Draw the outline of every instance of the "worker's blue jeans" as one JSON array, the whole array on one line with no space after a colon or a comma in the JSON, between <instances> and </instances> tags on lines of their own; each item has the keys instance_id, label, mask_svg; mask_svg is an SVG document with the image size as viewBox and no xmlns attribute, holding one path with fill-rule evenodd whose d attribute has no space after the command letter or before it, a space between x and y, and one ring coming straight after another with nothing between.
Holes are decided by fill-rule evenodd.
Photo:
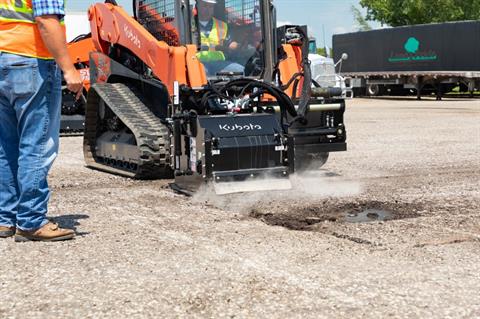
<instances>
[{"instance_id":1,"label":"worker's blue jeans","mask_svg":"<svg viewBox=\"0 0 480 319\"><path fill-rule=\"evenodd\" d=\"M45 60L26 57L0 52L0 226L16 226L20 229L28 231L39 228L48 222L46 218L47 209L50 193L47 181L47 176L58 151L61 103L61 73L56 63L52 60Z\"/></svg>"}]
</instances>

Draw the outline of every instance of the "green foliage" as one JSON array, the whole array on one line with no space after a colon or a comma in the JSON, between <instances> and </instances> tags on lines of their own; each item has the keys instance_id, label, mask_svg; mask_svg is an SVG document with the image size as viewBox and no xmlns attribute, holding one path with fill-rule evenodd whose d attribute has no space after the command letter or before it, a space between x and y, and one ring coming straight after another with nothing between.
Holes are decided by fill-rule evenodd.
<instances>
[{"instance_id":1,"label":"green foliage","mask_svg":"<svg viewBox=\"0 0 480 319\"><path fill-rule=\"evenodd\" d=\"M317 54L324 56L326 56L326 52L325 48L317 48Z\"/></svg>"},{"instance_id":2,"label":"green foliage","mask_svg":"<svg viewBox=\"0 0 480 319\"><path fill-rule=\"evenodd\" d=\"M356 27L357 31L367 31L372 30L372 28L363 16L361 12L356 6L352 5L351 7L351 11L354 17L355 23L356 21Z\"/></svg>"},{"instance_id":3,"label":"green foliage","mask_svg":"<svg viewBox=\"0 0 480 319\"><path fill-rule=\"evenodd\" d=\"M381 23L395 27L405 25L434 23L451 21L472 20L476 20L480 19L480 0L360 0L360 5L367 10L366 20L377 21Z\"/></svg>"},{"instance_id":4,"label":"green foliage","mask_svg":"<svg viewBox=\"0 0 480 319\"><path fill-rule=\"evenodd\" d=\"M321 55L326 57L327 56L326 53L326 49L324 48L317 48L317 54ZM328 50L330 51L330 52L329 56L332 57L333 57L333 49Z\"/></svg>"}]
</instances>

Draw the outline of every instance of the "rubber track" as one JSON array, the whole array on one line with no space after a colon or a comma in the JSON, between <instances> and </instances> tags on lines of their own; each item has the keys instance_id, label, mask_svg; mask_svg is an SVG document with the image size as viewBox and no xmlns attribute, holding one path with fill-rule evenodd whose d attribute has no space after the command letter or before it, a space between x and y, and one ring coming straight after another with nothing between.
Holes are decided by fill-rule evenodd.
<instances>
[{"instance_id":1,"label":"rubber track","mask_svg":"<svg viewBox=\"0 0 480 319\"><path fill-rule=\"evenodd\" d=\"M87 165L91 167L111 173L124 176L141 179L172 178L172 173L170 163L170 133L168 129L148 108L134 93L127 85L120 83L98 83L93 85L89 94L88 102L86 110L86 116L84 146L84 154ZM95 154L97 131L101 128L98 122L98 107L101 100L105 101L105 103L112 111L131 131L135 137L140 154L136 171L129 170L124 168L107 165L99 161Z\"/></svg>"}]
</instances>

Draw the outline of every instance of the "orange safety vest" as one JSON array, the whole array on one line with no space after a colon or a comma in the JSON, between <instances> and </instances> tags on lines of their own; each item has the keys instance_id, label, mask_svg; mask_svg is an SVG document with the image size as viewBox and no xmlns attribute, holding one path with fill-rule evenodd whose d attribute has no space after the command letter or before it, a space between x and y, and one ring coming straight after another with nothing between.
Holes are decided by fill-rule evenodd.
<instances>
[{"instance_id":1,"label":"orange safety vest","mask_svg":"<svg viewBox=\"0 0 480 319\"><path fill-rule=\"evenodd\" d=\"M53 57L46 47L41 37L38 26L35 21L33 13L32 0L0 0L0 51L26 56L47 59L53 59ZM65 33L65 27L62 20L61 24Z\"/></svg>"}]
</instances>

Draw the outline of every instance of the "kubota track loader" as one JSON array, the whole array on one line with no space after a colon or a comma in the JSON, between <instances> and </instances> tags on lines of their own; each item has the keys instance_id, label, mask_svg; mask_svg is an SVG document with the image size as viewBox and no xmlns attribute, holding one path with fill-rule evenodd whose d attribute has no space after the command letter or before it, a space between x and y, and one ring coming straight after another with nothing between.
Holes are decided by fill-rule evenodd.
<instances>
[{"instance_id":1,"label":"kubota track loader","mask_svg":"<svg viewBox=\"0 0 480 319\"><path fill-rule=\"evenodd\" d=\"M314 164L322 165L327 159L329 152L346 150L346 132L343 120L345 105L341 90L325 87L312 87L308 57L308 37L306 27L290 26L276 28L275 9L271 0L189 0L133 0L134 15L133 19L113 1L92 5L88 11L95 51L90 54L91 87L88 94L84 143L84 154L88 166L112 173L141 179L175 178L175 187L187 193L210 181L218 194L255 190L286 189L290 188L289 175L297 169ZM203 29L206 25L205 12L212 4L219 41L214 47Z\"/></svg>"}]
</instances>

